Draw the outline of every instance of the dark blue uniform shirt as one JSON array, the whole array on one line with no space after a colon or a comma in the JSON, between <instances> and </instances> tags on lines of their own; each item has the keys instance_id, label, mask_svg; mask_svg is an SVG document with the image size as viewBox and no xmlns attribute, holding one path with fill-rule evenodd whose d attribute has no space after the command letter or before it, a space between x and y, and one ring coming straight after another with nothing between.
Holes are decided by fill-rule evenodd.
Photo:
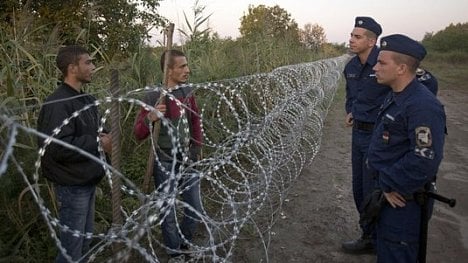
<instances>
[{"instance_id":1,"label":"dark blue uniform shirt","mask_svg":"<svg viewBox=\"0 0 468 263\"><path fill-rule=\"evenodd\" d=\"M352 112L354 120L359 120L357 121L375 123L379 109L388 93L391 89L388 87L377 83L374 70L372 69L376 64L379 51L378 47L374 47L371 52L365 64L361 64L358 56L353 57L345 66L344 73L346 80L346 112L348 113Z\"/></svg>"},{"instance_id":2,"label":"dark blue uniform shirt","mask_svg":"<svg viewBox=\"0 0 468 263\"><path fill-rule=\"evenodd\" d=\"M423 188L426 183L434 180L443 155L446 118L443 106L431 92L415 79L401 92L397 93L389 93L379 114L377 123L369 146L368 161L370 166L379 172L379 184L384 192L395 191L404 195L409 195Z\"/></svg>"},{"instance_id":3,"label":"dark blue uniform shirt","mask_svg":"<svg viewBox=\"0 0 468 263\"><path fill-rule=\"evenodd\" d=\"M422 69L418 69L417 73L417 77L418 81L422 83L425 86L435 95L437 95L438 89L438 82L434 75L429 72L429 71Z\"/></svg>"}]
</instances>

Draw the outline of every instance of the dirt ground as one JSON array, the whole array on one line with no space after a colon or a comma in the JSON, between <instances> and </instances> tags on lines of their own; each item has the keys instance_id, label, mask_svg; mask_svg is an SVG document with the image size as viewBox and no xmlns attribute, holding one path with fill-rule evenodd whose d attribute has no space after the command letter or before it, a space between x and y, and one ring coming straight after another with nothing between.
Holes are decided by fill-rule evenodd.
<instances>
[{"instance_id":1,"label":"dirt ground","mask_svg":"<svg viewBox=\"0 0 468 263\"><path fill-rule=\"evenodd\" d=\"M343 121L344 115L343 110L344 100L343 95L338 95L332 104L325 123L320 151L310 165L305 168L289 191L288 201L283 204L283 219L279 219L272 229L272 236L266 257L263 247L253 241L241 241L233 257L233 262L374 262L377 258L372 255L364 255L360 256L344 254L340 249L341 242L359 236L358 217L352 198L350 150L351 130L344 127ZM451 208L445 204L436 202L434 213L429 225L427 262L468 262L468 167L468 92L463 90L447 90L441 89L438 96L446 107L448 135L446 139L445 154L438 176L438 190L440 194L457 199L457 207Z\"/></svg>"}]
</instances>

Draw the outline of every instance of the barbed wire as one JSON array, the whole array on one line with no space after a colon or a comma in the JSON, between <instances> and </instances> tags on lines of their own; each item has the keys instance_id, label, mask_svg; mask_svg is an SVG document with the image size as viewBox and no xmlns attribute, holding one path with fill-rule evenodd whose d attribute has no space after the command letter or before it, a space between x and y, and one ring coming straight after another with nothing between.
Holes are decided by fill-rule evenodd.
<instances>
[{"instance_id":1,"label":"barbed wire","mask_svg":"<svg viewBox=\"0 0 468 263\"><path fill-rule=\"evenodd\" d=\"M277 219L282 216L282 205L287 199L288 189L304 168L316 155L320 146L323 123L338 85L342 70L349 56L345 55L339 57L278 68L269 73L191 85L199 103L205 157L199 161L182 165L177 173L174 169L166 171L175 182L189 173L199 175L203 189L199 192L204 207L200 212L178 198L191 185L179 185L174 190L167 184L160 185L149 194L143 192L141 188L127 176L106 162L106 157L101 146L99 158L53 137L74 118L93 107L103 110L104 114L101 120L100 133L109 116L111 103L115 102L143 107L158 114L161 119L161 125L167 127L174 148L178 147L178 130L153 107L138 99L143 94L151 90L164 91L159 87L148 87L131 91L119 98L109 97L97 100L74 113L55 129L52 137L25 126L7 114L7 110L0 111L1 129L6 129L1 138L4 149L0 157L0 177L5 175L8 168L16 168L28 187L44 218L51 235L59 250L66 253L57 235L57 231L68 231L75 235L93 239L93 246L87 256L90 263L100 261L107 250L117 243L123 248L119 253L106 257L107 262L120 262L136 255L143 261L159 263L166 248L157 230L172 209L182 213L184 208L196 214L200 226L199 233L193 241L185 239L178 224L178 231L185 243L189 244L192 253L191 262L228 262L235 252L236 243L248 227L263 245L268 262L268 247L272 227ZM125 222L100 233L82 233L62 224L41 195L39 184L39 173L42 157L51 143L56 143L102 164L106 171L105 179L112 189L112 178L119 178L123 183L120 189L125 196L133 198L142 204L136 208L121 207ZM22 167L30 164L19 162L14 149L19 130L44 139L44 145L38 150L34 175L28 176ZM184 160L189 158L188 148L182 153ZM181 103L182 111L190 111Z\"/></svg>"}]
</instances>

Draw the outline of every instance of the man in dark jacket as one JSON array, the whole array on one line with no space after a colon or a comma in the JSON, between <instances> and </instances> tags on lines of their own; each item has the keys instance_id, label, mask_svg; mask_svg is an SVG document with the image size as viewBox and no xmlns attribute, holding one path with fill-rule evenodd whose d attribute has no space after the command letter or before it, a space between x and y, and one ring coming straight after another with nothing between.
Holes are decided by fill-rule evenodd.
<instances>
[{"instance_id":1,"label":"man in dark jacket","mask_svg":"<svg viewBox=\"0 0 468 263\"><path fill-rule=\"evenodd\" d=\"M80 260L89 249L91 241L86 235L93 232L95 199L95 192L96 186L105 174L101 164L78 152L58 144L48 142L40 137L38 144L43 150L41 161L42 174L49 180L54 183L55 192L59 208L60 234L60 249L55 262L69 262L70 258L75 261ZM63 74L64 80L59 86L46 100L42 106L39 116L37 125L39 131L52 137L86 152L99 158L98 145L99 138L103 149L107 154L111 152L111 136L104 133L98 133L100 119L97 107L93 104L96 98L81 91L83 84L90 82L95 67L87 50L79 46L73 45L60 48L56 59L57 65ZM78 115L73 114L80 111Z\"/></svg>"}]
</instances>

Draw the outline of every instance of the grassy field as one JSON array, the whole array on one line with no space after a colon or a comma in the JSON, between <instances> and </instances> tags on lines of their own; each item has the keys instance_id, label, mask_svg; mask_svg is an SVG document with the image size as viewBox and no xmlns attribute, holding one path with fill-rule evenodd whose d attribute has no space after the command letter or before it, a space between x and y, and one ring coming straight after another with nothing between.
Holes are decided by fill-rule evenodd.
<instances>
[{"instance_id":1,"label":"grassy field","mask_svg":"<svg viewBox=\"0 0 468 263\"><path fill-rule=\"evenodd\" d=\"M425 60L422 63L422 67L430 71L435 75L439 82L439 89L459 89L468 90L468 53L455 52L446 54L447 53L431 53L429 50L429 53Z\"/></svg>"}]
</instances>

